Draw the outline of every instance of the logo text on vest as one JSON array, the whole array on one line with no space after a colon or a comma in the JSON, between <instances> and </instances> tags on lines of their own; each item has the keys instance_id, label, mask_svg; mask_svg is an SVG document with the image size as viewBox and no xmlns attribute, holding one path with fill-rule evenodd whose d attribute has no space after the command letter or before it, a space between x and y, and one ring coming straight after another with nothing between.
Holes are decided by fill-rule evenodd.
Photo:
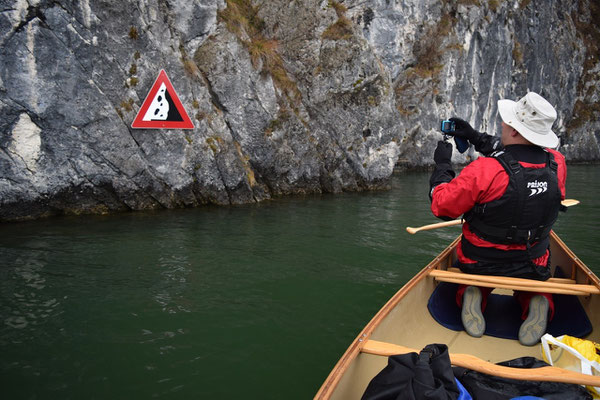
<instances>
[{"instance_id":1,"label":"logo text on vest","mask_svg":"<svg viewBox=\"0 0 600 400\"><path fill-rule=\"evenodd\" d=\"M548 183L546 181L542 181L542 182L535 180L537 181L529 182L527 184L527 188L531 190L529 197L540 194L541 193L546 192L548 187Z\"/></svg>"}]
</instances>

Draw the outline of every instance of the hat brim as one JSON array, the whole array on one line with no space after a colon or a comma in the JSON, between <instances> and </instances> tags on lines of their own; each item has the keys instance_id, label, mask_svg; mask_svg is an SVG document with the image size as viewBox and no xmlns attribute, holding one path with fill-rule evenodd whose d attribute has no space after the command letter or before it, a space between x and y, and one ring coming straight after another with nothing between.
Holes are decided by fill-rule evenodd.
<instances>
[{"instance_id":1,"label":"hat brim","mask_svg":"<svg viewBox=\"0 0 600 400\"><path fill-rule=\"evenodd\" d=\"M557 135L551 130L550 130L543 134L541 134L530 129L519 121L514 110L515 110L516 101L504 99L498 101L498 110L503 122L515 129L526 139L533 144L541 147L554 148L558 147L560 141Z\"/></svg>"}]
</instances>

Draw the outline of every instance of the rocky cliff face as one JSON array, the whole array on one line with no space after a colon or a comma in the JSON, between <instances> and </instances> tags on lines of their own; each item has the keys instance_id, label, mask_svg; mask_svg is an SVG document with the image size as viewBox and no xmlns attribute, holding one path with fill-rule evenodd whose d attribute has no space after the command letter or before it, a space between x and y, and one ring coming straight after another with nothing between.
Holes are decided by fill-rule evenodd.
<instances>
[{"instance_id":1,"label":"rocky cliff face","mask_svg":"<svg viewBox=\"0 0 600 400\"><path fill-rule=\"evenodd\" d=\"M559 115L555 129L562 139L562 150L571 161L599 160L598 83L600 79L598 18L600 7L591 0L547 2L542 9L535 2L488 0L429 1L415 0L328 1L306 0L209 0L69 1L20 0L2 2L0 16L0 221L55 214L253 202L287 194L385 189L396 164L415 167L430 165L440 119L460 115L479 129L494 134L500 129L496 101L501 98L519 98L528 90L537 91L556 105ZM131 129L131 125L160 70L165 69L195 126L194 130L163 130ZM465 162L475 155L471 150L465 155L455 154L455 162Z\"/></svg>"}]
</instances>

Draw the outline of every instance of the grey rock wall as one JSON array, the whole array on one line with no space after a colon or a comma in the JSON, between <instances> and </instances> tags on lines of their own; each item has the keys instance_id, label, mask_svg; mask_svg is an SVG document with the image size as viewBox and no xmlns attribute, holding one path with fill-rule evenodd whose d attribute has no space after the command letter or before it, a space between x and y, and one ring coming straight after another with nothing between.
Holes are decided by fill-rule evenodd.
<instances>
[{"instance_id":1,"label":"grey rock wall","mask_svg":"<svg viewBox=\"0 0 600 400\"><path fill-rule=\"evenodd\" d=\"M432 152L440 135L437 129L440 119L458 115L470 121L476 128L495 134L500 126L495 102L501 98L518 98L530 89L539 92L555 104L560 116L555 127L562 140L562 150L570 161L594 161L600 159L598 107L598 5L590 0L549 2L542 8L529 1L471 0L447 1L387 0L327 2L314 0L216 1L203 0L71 1L0 1L0 220L15 220L64 213L101 213L121 210L247 203L289 194L387 189L394 166L425 167L432 163ZM160 70L165 69L195 126L193 130L131 129L131 124ZM471 150L464 155L455 154L455 162L466 162L477 155Z\"/></svg>"}]
</instances>

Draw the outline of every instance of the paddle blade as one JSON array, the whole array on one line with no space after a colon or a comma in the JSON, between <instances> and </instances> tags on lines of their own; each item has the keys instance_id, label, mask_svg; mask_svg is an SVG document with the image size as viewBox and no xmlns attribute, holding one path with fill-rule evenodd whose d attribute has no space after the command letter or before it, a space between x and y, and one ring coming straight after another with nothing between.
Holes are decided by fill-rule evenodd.
<instances>
[{"instance_id":1,"label":"paddle blade","mask_svg":"<svg viewBox=\"0 0 600 400\"><path fill-rule=\"evenodd\" d=\"M563 206L568 207L580 204L580 201L575 199L564 199L566 200L562 200L561 203Z\"/></svg>"},{"instance_id":2,"label":"paddle blade","mask_svg":"<svg viewBox=\"0 0 600 400\"><path fill-rule=\"evenodd\" d=\"M418 232L419 230L418 228L408 227L406 227L406 231L411 234L414 234Z\"/></svg>"}]
</instances>

